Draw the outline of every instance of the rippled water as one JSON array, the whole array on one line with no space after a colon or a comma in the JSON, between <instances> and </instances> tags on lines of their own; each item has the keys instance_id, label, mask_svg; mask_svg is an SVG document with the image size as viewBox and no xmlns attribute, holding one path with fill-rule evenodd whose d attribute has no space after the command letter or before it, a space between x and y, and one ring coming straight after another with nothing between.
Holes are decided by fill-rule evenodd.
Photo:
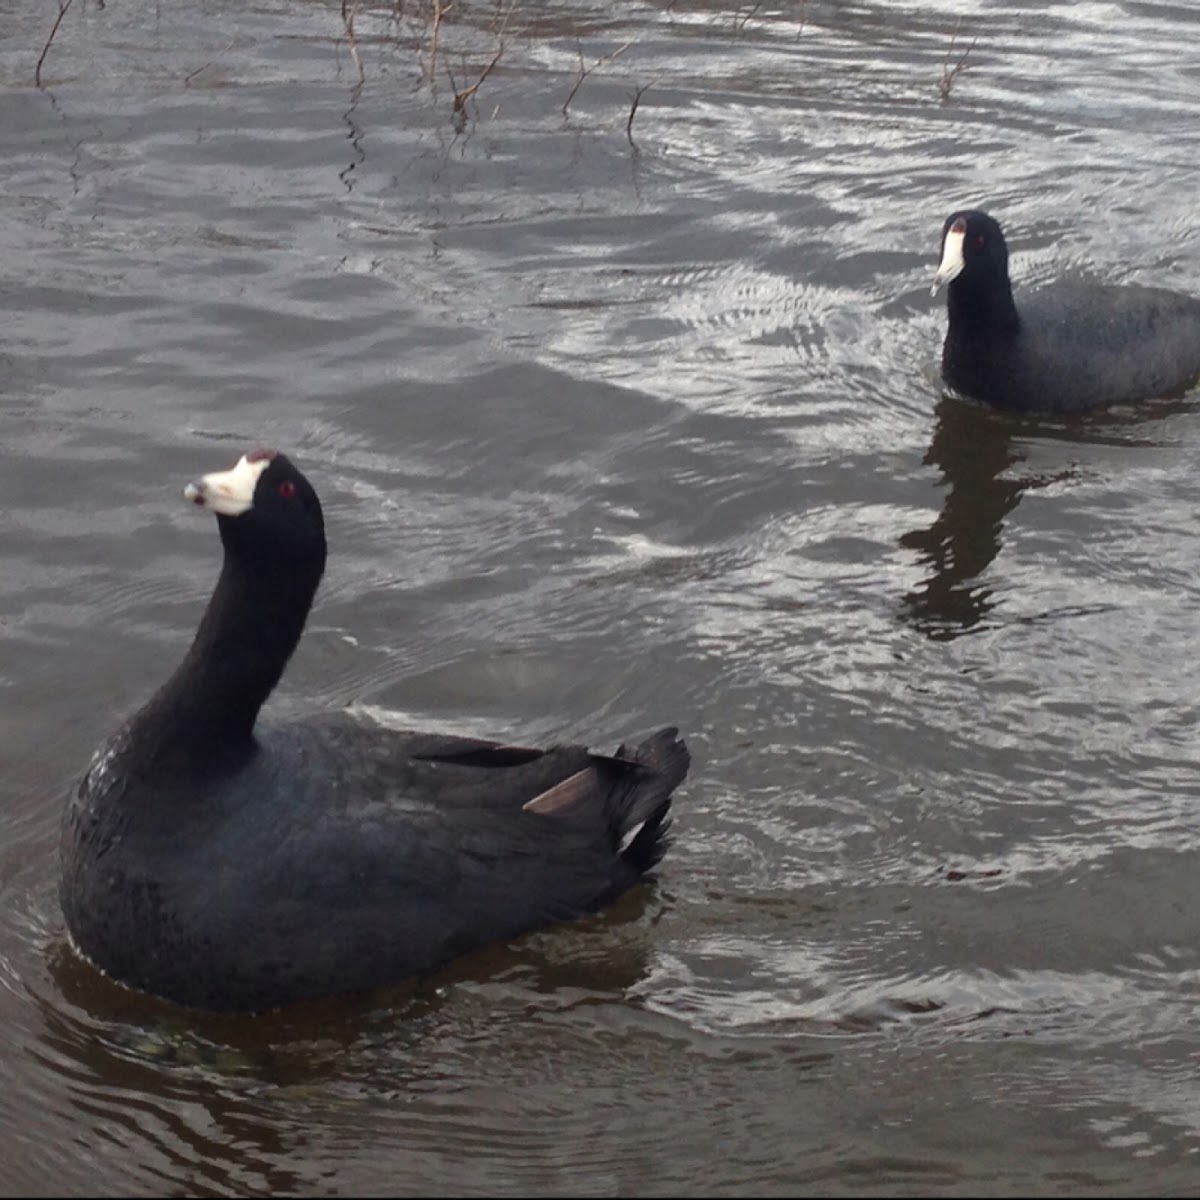
<instances>
[{"instance_id":1,"label":"rippled water","mask_svg":"<svg viewBox=\"0 0 1200 1200\"><path fill-rule=\"evenodd\" d=\"M355 9L355 64L337 3L73 1L34 79L56 6L0 0L0 1058L4 1193L587 1193L1192 1194L1200 1145L1200 748L1196 744L1198 413L1188 399L1065 422L1007 419L942 394L937 369L945 311L928 293L942 217L961 204L986 205L1006 223L1020 281L1076 272L1200 291L1200 11L1186 3L784 3L458 2L433 39L425 1ZM280 704L366 704L426 726L606 745L674 720L695 753L661 878L601 918L496 947L397 991L254 1019L203 1018L107 985L67 949L54 887L61 795L116 719L146 696L190 638L219 553L211 526L178 501L182 483L264 441L293 453L326 498L331 567Z\"/></svg>"}]
</instances>

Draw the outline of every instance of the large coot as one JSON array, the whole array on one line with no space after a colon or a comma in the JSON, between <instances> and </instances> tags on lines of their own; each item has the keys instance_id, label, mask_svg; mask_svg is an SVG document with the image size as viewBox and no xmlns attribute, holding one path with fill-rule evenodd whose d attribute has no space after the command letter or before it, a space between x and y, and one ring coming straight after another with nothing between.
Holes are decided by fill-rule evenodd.
<instances>
[{"instance_id":1,"label":"large coot","mask_svg":"<svg viewBox=\"0 0 1200 1200\"><path fill-rule=\"evenodd\" d=\"M998 407L1022 411L1068 412L1180 394L1200 376L1200 299L1159 288L1058 282L1021 292L1019 305L1014 299L1008 272L1008 252L1000 224L985 212L970 210L955 212L944 222L940 260L932 290L948 283L948 328L943 347L942 378L955 390Z\"/></svg>"},{"instance_id":2,"label":"large coot","mask_svg":"<svg viewBox=\"0 0 1200 1200\"><path fill-rule=\"evenodd\" d=\"M275 724L256 721L300 637L327 558L322 510L314 488L283 454L256 450L232 468L187 485L186 498L215 512L225 553L221 574L190 649L163 687L100 749L68 805L63 828L61 898L67 926L76 948L108 975L133 987L197 1008L258 1011L310 998L371 988L424 972L480 945L597 910L639 881L662 857L672 791L686 775L690 755L672 727L607 757L576 744L534 749L464 737L390 730L340 713Z\"/></svg>"}]
</instances>

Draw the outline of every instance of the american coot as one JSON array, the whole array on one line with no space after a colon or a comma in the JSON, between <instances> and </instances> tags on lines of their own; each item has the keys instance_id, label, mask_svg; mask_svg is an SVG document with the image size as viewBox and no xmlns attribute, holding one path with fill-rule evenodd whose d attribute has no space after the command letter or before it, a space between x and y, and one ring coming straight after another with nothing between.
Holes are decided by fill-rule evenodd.
<instances>
[{"instance_id":1,"label":"american coot","mask_svg":"<svg viewBox=\"0 0 1200 1200\"><path fill-rule=\"evenodd\" d=\"M1058 282L1020 293L1020 303L1015 303L1009 277L1007 246L999 224L984 211L953 212L943 226L941 263L934 276L933 291L948 283L948 328L943 347L942 372L945 382L963 394L1009 410L1066 412L1176 395L1200 378L1200 299L1159 288Z\"/></svg>"},{"instance_id":2,"label":"american coot","mask_svg":"<svg viewBox=\"0 0 1200 1200\"><path fill-rule=\"evenodd\" d=\"M313 487L283 454L260 450L187 486L185 498L216 513L225 555L220 577L189 651L163 687L99 750L68 805L63 829L61 898L67 926L76 948L108 975L128 985L195 1008L260 1011L308 998L371 988L427 971L474 947L597 910L633 885L662 857L672 791L686 775L690 755L672 727L607 757L575 744L534 749L458 736L389 730L336 713L272 725L255 721L299 640L326 561L322 508Z\"/></svg>"}]
</instances>

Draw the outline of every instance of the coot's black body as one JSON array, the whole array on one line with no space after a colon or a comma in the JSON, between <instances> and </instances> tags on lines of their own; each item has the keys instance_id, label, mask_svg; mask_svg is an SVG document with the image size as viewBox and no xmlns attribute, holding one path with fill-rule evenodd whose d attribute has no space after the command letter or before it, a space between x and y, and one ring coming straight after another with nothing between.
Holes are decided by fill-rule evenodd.
<instances>
[{"instance_id":1,"label":"coot's black body","mask_svg":"<svg viewBox=\"0 0 1200 1200\"><path fill-rule=\"evenodd\" d=\"M942 355L942 378L957 391L1000 408L1022 411L1071 412L1180 394L1200 377L1200 299L1160 288L1057 282L1019 292L1015 300L1009 277L1007 247L999 224L985 212L965 210L947 217L942 234L942 257L933 288L948 282L948 324Z\"/></svg>"},{"instance_id":2,"label":"coot's black body","mask_svg":"<svg viewBox=\"0 0 1200 1200\"><path fill-rule=\"evenodd\" d=\"M165 686L101 749L68 806L63 833L62 905L72 940L83 954L116 980L186 1005L214 1010L262 1010L309 998L374 987L425 972L474 947L596 910L636 883L662 857L671 793L687 772L688 753L672 728L608 757L576 745L539 750L440 734L398 732L341 713L273 725L255 722L301 633L325 560L321 507L306 479L280 454L260 452L189 487L189 498L217 512L225 552L224 569L190 651Z\"/></svg>"}]
</instances>

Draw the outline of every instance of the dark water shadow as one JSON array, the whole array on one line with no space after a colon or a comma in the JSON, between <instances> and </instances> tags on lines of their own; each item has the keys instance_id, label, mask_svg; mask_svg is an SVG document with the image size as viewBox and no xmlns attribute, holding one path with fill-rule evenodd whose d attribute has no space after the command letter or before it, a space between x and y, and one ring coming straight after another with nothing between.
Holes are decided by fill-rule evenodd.
<instances>
[{"instance_id":1,"label":"dark water shadow","mask_svg":"<svg viewBox=\"0 0 1200 1200\"><path fill-rule=\"evenodd\" d=\"M536 1057L548 1027L535 1014L587 1013L589 1006L621 1004L648 978L653 926L663 904L654 885L635 889L602 915L553 927L467 955L435 974L370 992L301 1004L259 1015L207 1013L180 1007L117 985L80 958L60 935L45 954L52 987L31 997L41 1025L30 1051L65 1082L81 1154L101 1158L123 1146L130 1176L168 1194L300 1194L323 1188L320 1165L306 1148L309 1121L333 1114L354 1128L355 1117L398 1103L439 1105L471 1082L477 1056L516 1043Z\"/></svg>"},{"instance_id":2,"label":"dark water shadow","mask_svg":"<svg viewBox=\"0 0 1200 1200\"><path fill-rule=\"evenodd\" d=\"M347 1053L386 1038L394 1054L400 1042L419 1042L445 1007L452 1004L456 987L508 986L522 1012L540 996L554 996L557 1008L567 1007L560 994L601 1002L622 998L645 981L650 969L652 930L663 904L654 883L633 889L602 914L537 930L512 941L492 944L459 958L436 972L370 991L304 1002L260 1014L221 1014L183 1007L117 984L80 957L61 934L46 950L47 967L58 994L34 997L44 1017L47 1033L67 1051L82 1030L77 1047L89 1061L100 1050L116 1058L135 1058L162 1065L199 1066L232 1076L241 1075L268 1086L287 1086L343 1077Z\"/></svg>"},{"instance_id":3,"label":"dark water shadow","mask_svg":"<svg viewBox=\"0 0 1200 1200\"><path fill-rule=\"evenodd\" d=\"M899 544L915 551L927 574L920 585L904 595L904 618L932 640L952 640L978 627L997 603L992 587L980 580L1001 551L1003 524L1028 488L1043 486L1052 481L1012 473L1026 459L1017 437L1033 430L1034 422L944 393L935 409L935 429L923 463L939 468L946 491L942 508L931 526L902 534Z\"/></svg>"},{"instance_id":4,"label":"dark water shadow","mask_svg":"<svg viewBox=\"0 0 1200 1200\"><path fill-rule=\"evenodd\" d=\"M311 1113L329 1105L353 1107L356 1098L377 1092L356 1067L369 1053L363 1046L383 1039L386 1019L391 1062L399 1065L435 1027L444 992L421 981L392 990L387 1003L372 994L315 1002L259 1016L210 1014L179 1007L113 983L79 958L62 938L50 948L46 959L57 991L33 997L41 1023L31 1050L46 1071L62 1078L78 1153L105 1176L115 1148L130 1195L148 1186L160 1195L299 1195L320 1188L319 1167L306 1147L305 1125ZM390 1092L394 1096L408 1090L400 1070Z\"/></svg>"},{"instance_id":5,"label":"dark water shadow","mask_svg":"<svg viewBox=\"0 0 1200 1200\"><path fill-rule=\"evenodd\" d=\"M1004 522L1026 493L1079 475L1078 459L1089 445L1155 449L1166 444L1159 428L1154 437L1155 424L1196 408L1195 397L1188 394L1139 404L1067 416L1009 414L944 392L935 410L935 429L923 463L938 468L947 488L942 508L931 526L901 535L900 544L917 552L920 563L929 569L923 582L903 597L904 618L932 640L949 641L979 628L998 603L992 587L980 580L1002 550ZM1032 446L1056 441L1072 449L1058 470L1042 471L1022 470Z\"/></svg>"}]
</instances>

